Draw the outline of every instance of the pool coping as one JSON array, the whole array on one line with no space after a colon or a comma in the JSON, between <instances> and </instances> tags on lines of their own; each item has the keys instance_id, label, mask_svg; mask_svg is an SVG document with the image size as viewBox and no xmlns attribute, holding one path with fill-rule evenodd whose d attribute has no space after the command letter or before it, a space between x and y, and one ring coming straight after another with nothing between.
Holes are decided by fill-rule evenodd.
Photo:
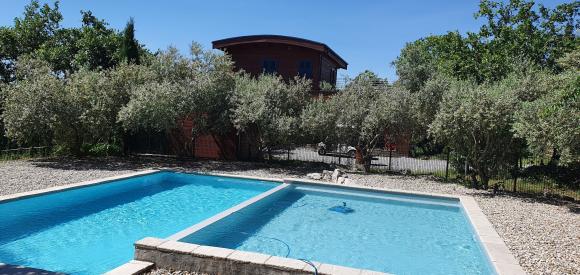
<instances>
[{"instance_id":1,"label":"pool coping","mask_svg":"<svg viewBox=\"0 0 580 275\"><path fill-rule=\"evenodd\" d=\"M245 208L261 200L266 198L279 191L290 187L290 185L283 182L282 184L242 202L219 213L211 217L191 226L172 235L164 239L171 240L176 241L194 233L210 225L231 215L236 212Z\"/></svg>"}]
</instances>

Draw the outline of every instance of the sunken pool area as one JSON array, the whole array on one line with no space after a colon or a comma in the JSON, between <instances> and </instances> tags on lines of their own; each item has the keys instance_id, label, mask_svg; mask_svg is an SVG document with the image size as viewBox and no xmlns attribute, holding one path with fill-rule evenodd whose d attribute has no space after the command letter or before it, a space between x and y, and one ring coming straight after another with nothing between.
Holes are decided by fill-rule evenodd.
<instances>
[{"instance_id":1,"label":"sunken pool area","mask_svg":"<svg viewBox=\"0 0 580 275\"><path fill-rule=\"evenodd\" d=\"M375 189L301 180L257 178L231 175L188 173L152 170L127 175L0 197L0 262L69 274L138 274L157 268L217 274L525 274L495 231L472 197L403 192L396 190Z\"/></svg>"}]
</instances>

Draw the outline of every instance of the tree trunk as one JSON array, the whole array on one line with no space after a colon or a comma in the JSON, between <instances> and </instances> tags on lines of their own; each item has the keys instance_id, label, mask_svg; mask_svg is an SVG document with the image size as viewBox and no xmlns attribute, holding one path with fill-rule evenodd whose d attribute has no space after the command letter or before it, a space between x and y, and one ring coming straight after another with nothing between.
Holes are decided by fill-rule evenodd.
<instances>
[{"instance_id":1,"label":"tree trunk","mask_svg":"<svg viewBox=\"0 0 580 275\"><path fill-rule=\"evenodd\" d=\"M73 144L71 150L74 156L78 157L81 156L81 150L82 142L81 142L79 137L75 134L75 136Z\"/></svg>"},{"instance_id":2,"label":"tree trunk","mask_svg":"<svg viewBox=\"0 0 580 275\"><path fill-rule=\"evenodd\" d=\"M361 146L356 146L355 159L355 164L354 168L359 171L361 170L367 174L370 170L371 161L371 157L367 155L368 151L367 153L367 149Z\"/></svg>"},{"instance_id":3,"label":"tree trunk","mask_svg":"<svg viewBox=\"0 0 580 275\"><path fill-rule=\"evenodd\" d=\"M478 167L477 170L477 172L480 178L481 184L482 189L486 190L488 189L489 177L485 168L483 167Z\"/></svg>"},{"instance_id":4,"label":"tree trunk","mask_svg":"<svg viewBox=\"0 0 580 275\"><path fill-rule=\"evenodd\" d=\"M477 189L479 189L479 185L476 174L472 172L469 173L472 181L472 188Z\"/></svg>"},{"instance_id":5,"label":"tree trunk","mask_svg":"<svg viewBox=\"0 0 580 275\"><path fill-rule=\"evenodd\" d=\"M560 159L560 155L557 149L554 148L552 152L552 153L549 163L548 161L548 165L552 166L556 166L558 163Z\"/></svg>"}]
</instances>

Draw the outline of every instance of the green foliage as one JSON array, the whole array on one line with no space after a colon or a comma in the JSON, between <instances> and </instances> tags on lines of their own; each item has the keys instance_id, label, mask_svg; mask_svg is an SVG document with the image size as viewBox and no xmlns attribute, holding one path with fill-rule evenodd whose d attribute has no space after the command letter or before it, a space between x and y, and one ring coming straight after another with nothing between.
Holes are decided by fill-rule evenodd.
<instances>
[{"instance_id":1,"label":"green foliage","mask_svg":"<svg viewBox=\"0 0 580 275\"><path fill-rule=\"evenodd\" d=\"M443 75L436 75L427 80L421 89L413 93L412 94L412 110L410 111L413 115L414 119L417 123L417 134L422 137L425 137L427 129L434 119L439 109L441 100L442 100L444 94L448 91L455 81L452 79Z\"/></svg>"},{"instance_id":2,"label":"green foliage","mask_svg":"<svg viewBox=\"0 0 580 275\"><path fill-rule=\"evenodd\" d=\"M549 88L535 100L524 102L521 109L516 114L517 119L514 124L514 129L517 135L527 140L529 148L536 156L544 156L551 153L553 157L552 161L560 161L564 163L579 162L580 150L580 76L575 72L569 72L555 77L547 84Z\"/></svg>"},{"instance_id":3,"label":"green foliage","mask_svg":"<svg viewBox=\"0 0 580 275\"><path fill-rule=\"evenodd\" d=\"M397 71L399 85L413 92L419 91L429 79L439 74L450 75L455 78L464 79L470 79L474 77L477 64L473 53L467 40L462 37L458 32L450 32L445 35L432 36L409 43L402 49L401 54L393 63Z\"/></svg>"},{"instance_id":4,"label":"green foliage","mask_svg":"<svg viewBox=\"0 0 580 275\"><path fill-rule=\"evenodd\" d=\"M319 85L322 92L331 92L335 91L335 87L331 84L330 83L325 81L321 81Z\"/></svg>"},{"instance_id":5,"label":"green foliage","mask_svg":"<svg viewBox=\"0 0 580 275\"><path fill-rule=\"evenodd\" d=\"M497 60L501 62L509 61L505 57L517 57L524 60L529 60L543 67L557 70L556 60L577 47L577 40L575 32L580 26L577 17L579 15L580 1L560 4L551 10L540 4L536 5L533 1L519 0L511 0L506 3L499 1L482 0L476 16L484 19L488 22L481 27L479 34L481 40L487 42L487 50L491 60ZM510 66L501 66L507 68Z\"/></svg>"},{"instance_id":6,"label":"green foliage","mask_svg":"<svg viewBox=\"0 0 580 275\"><path fill-rule=\"evenodd\" d=\"M420 90L429 78L438 73L447 75L457 79L474 81L478 83L497 81L502 79L518 68L512 65L520 60L528 61L533 65L555 72L563 70L556 61L579 46L575 32L580 26L577 19L580 7L580 1L562 4L551 10L541 5L535 5L534 2L522 0L511 0L507 3L486 0L482 0L476 17L485 19L486 23L481 28L478 33L468 33L464 36L456 32L450 32L444 35L434 35L407 44L402 50L400 55L394 63L402 86L414 92Z\"/></svg>"},{"instance_id":7,"label":"green foliage","mask_svg":"<svg viewBox=\"0 0 580 275\"><path fill-rule=\"evenodd\" d=\"M49 145L53 143L67 151L76 154L81 154L81 146L85 144L118 142L122 133L120 126L117 122L117 115L121 107L125 105L128 97L128 91L121 88L117 72L80 70L65 80L54 75L46 62L35 59L22 58L18 63L17 72L17 81L6 86L6 99L3 117L8 137L17 141L22 145ZM125 72L124 68L118 71Z\"/></svg>"},{"instance_id":8,"label":"green foliage","mask_svg":"<svg viewBox=\"0 0 580 275\"><path fill-rule=\"evenodd\" d=\"M135 38L134 19L130 18L123 32L123 38L121 48L121 58L129 63L140 64L139 51L139 44Z\"/></svg>"},{"instance_id":9,"label":"green foliage","mask_svg":"<svg viewBox=\"0 0 580 275\"><path fill-rule=\"evenodd\" d=\"M394 64L400 77L395 86L404 88L412 92L413 102L412 112L417 124L414 140L419 145L435 148L447 145L466 160L485 186L490 177L513 170L516 158L523 156L525 143L531 152L538 156L552 155L552 159L567 163L578 161L578 102L578 43L576 32L580 25L578 20L580 1L561 4L551 9L527 0L496 1L482 0L475 16L485 22L478 32L462 35L457 32L430 36L407 44ZM428 128L433 140L422 135Z\"/></svg>"},{"instance_id":10,"label":"green foliage","mask_svg":"<svg viewBox=\"0 0 580 275\"><path fill-rule=\"evenodd\" d=\"M79 37L75 40L79 50L75 55L72 63L75 68L87 68L92 70L99 69L105 69L110 68L119 63L120 56L119 52L122 38L115 30L107 28L107 23L102 20L97 19L90 11L81 11L83 24L79 32Z\"/></svg>"},{"instance_id":11,"label":"green foliage","mask_svg":"<svg viewBox=\"0 0 580 275\"><path fill-rule=\"evenodd\" d=\"M25 8L24 14L22 18L16 18L14 21L14 27L0 27L0 62L0 80L6 82L13 81L15 74L15 62L19 56L32 53L52 37L59 28L62 16L59 10L59 1L55 2L53 8L47 4L41 5L37 0L33 0Z\"/></svg>"},{"instance_id":12,"label":"green foliage","mask_svg":"<svg viewBox=\"0 0 580 275\"><path fill-rule=\"evenodd\" d=\"M8 137L23 145L34 145L38 144L45 145L50 144L52 135L52 127L56 114L55 109L64 92L64 82L53 75L47 63L45 62L23 58L21 63L17 66L19 74L16 75L20 81L6 86L3 119L5 125L7 138Z\"/></svg>"},{"instance_id":13,"label":"green foliage","mask_svg":"<svg viewBox=\"0 0 580 275\"><path fill-rule=\"evenodd\" d=\"M40 5L38 0L33 0L26 7L23 16L19 18L15 18L13 27L0 27L0 69L0 82L13 82L15 75L15 65L19 58L25 55L31 55L38 59L46 61L55 73L67 76L82 68L94 70L112 68L124 60L139 63L141 59L149 59L150 53L140 45L134 37L134 23L130 20L123 34L109 27L106 22L97 18L89 11L81 11L82 25L78 28L63 28L59 25L63 18L59 8L59 4L57 0L52 7L48 4Z\"/></svg>"},{"instance_id":14,"label":"green foliage","mask_svg":"<svg viewBox=\"0 0 580 275\"><path fill-rule=\"evenodd\" d=\"M372 152L378 142L382 141L386 132L393 135L400 134L408 134L415 124L411 110L411 96L408 91L401 89L390 89L384 85L377 85L376 78L373 73L366 72L356 77L344 90L328 99L319 99L312 102L306 107L302 116L302 127L305 134L315 141L321 141L351 145L356 147L361 156L364 170L368 171Z\"/></svg>"},{"instance_id":15,"label":"green foliage","mask_svg":"<svg viewBox=\"0 0 580 275\"><path fill-rule=\"evenodd\" d=\"M564 70L569 71L580 71L580 47L578 47L573 51L568 53L561 58L557 60L558 66Z\"/></svg>"},{"instance_id":16,"label":"green foliage","mask_svg":"<svg viewBox=\"0 0 580 275\"><path fill-rule=\"evenodd\" d=\"M162 132L176 128L183 121L189 119L193 122L192 137L204 134L218 136L231 133L232 127L230 120L230 97L233 90L235 74L229 56L203 50L197 43L193 43L189 57L183 56L174 48L161 52L146 65L132 65L132 69L141 68L141 73L131 76L132 71L128 70L122 74L134 80L126 83L130 98L125 106L120 110L118 118L126 131L137 132L141 130Z\"/></svg>"},{"instance_id":17,"label":"green foliage","mask_svg":"<svg viewBox=\"0 0 580 275\"><path fill-rule=\"evenodd\" d=\"M95 144L84 144L82 150L84 154L92 156L100 157L113 156L117 156L121 154L122 150L120 146L116 144L104 143L97 143Z\"/></svg>"},{"instance_id":18,"label":"green foliage","mask_svg":"<svg viewBox=\"0 0 580 275\"><path fill-rule=\"evenodd\" d=\"M177 119L184 113L183 106L185 98L183 92L178 85L168 82L153 82L138 86L133 91L132 89L129 103L121 109L119 116L119 120L128 131L137 131L141 129L148 130L163 131L175 128L177 124Z\"/></svg>"},{"instance_id":19,"label":"green foliage","mask_svg":"<svg viewBox=\"0 0 580 275\"><path fill-rule=\"evenodd\" d=\"M235 128L241 133L245 133L258 139L261 150L274 146L290 144L296 141L301 137L300 124L300 116L310 97L311 82L304 78L296 78L286 83L282 77L269 74L263 74L256 78L243 73L236 78L235 88L231 98L232 105L231 120Z\"/></svg>"},{"instance_id":20,"label":"green foliage","mask_svg":"<svg viewBox=\"0 0 580 275\"><path fill-rule=\"evenodd\" d=\"M482 184L485 189L490 178L496 174L500 168L514 164L520 147L519 142L513 135L511 128L514 118L515 107L517 107L517 100L506 91L506 83L478 85L466 82L460 82L451 86L450 90L444 95L439 111L429 129L430 134L438 141L448 145L454 151L464 157L480 178Z\"/></svg>"},{"instance_id":21,"label":"green foliage","mask_svg":"<svg viewBox=\"0 0 580 275\"><path fill-rule=\"evenodd\" d=\"M66 85L66 97L63 101L64 105L60 112L64 117L60 118L55 131L57 143L62 144L64 143L71 144L74 153L84 143L103 143L118 142L121 129L116 120L119 111L126 103L127 94L114 87L110 72L102 72L82 70L71 76ZM75 135L70 137L71 133Z\"/></svg>"}]
</instances>

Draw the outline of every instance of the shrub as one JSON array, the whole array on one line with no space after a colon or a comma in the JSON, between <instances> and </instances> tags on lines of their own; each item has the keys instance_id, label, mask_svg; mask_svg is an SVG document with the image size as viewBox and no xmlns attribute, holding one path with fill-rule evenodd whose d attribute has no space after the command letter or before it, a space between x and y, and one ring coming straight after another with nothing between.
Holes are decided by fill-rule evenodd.
<instances>
[{"instance_id":1,"label":"shrub","mask_svg":"<svg viewBox=\"0 0 580 275\"><path fill-rule=\"evenodd\" d=\"M83 153L86 155L101 157L106 156L117 156L121 154L122 150L121 146L117 145L118 144L102 143L98 143L94 144L85 144L83 147Z\"/></svg>"}]
</instances>

